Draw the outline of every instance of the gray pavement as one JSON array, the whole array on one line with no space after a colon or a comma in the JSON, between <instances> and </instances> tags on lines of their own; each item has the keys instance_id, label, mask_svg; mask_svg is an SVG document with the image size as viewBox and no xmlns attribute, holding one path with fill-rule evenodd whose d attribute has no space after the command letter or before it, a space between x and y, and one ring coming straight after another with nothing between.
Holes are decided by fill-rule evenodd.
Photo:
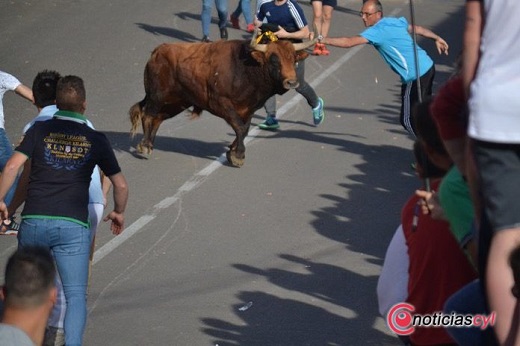
<instances>
[{"instance_id":1,"label":"gray pavement","mask_svg":"<svg viewBox=\"0 0 520 346\"><path fill-rule=\"evenodd\" d=\"M399 81L370 46L350 50L332 49L329 57L309 57L306 62L306 78L325 101L326 119L320 127L313 127L310 108L294 91L278 97L281 130L272 133L253 129L248 140L245 165L239 169L224 164L222 155L235 136L224 121L206 112L196 121L182 114L162 124L151 157L139 157L133 150L141 135L131 140L127 109L143 97L142 73L152 48L163 42L197 41L201 38L200 2L184 0L168 1L81 1L41 0L1 2L0 68L15 75L28 86L38 71L53 68L64 74L76 74L85 78L88 101L87 116L110 138L130 186L126 232L113 238L106 223L100 226L88 304L89 313L85 345L400 345L398 339L386 328L384 320L378 316L375 289L385 249L399 221L401 205L420 184L410 170L412 142L398 123ZM420 41L437 63L436 89L449 75L462 41L463 0L414 1L417 23L431 28L446 39L451 47L449 57L438 57L432 42ZM355 35L364 28L357 14L362 1L339 0L329 36ZM15 143L24 124L34 117L36 109L11 93L4 97L7 133ZM409 17L408 1L386 0L384 14ZM16 246L15 237L0 237L0 267ZM229 28L230 39L249 38L248 33ZM211 38L219 38L215 10ZM309 3L301 1L309 21L313 17ZM253 119L254 125L263 120L264 110L259 110Z\"/></svg>"}]
</instances>

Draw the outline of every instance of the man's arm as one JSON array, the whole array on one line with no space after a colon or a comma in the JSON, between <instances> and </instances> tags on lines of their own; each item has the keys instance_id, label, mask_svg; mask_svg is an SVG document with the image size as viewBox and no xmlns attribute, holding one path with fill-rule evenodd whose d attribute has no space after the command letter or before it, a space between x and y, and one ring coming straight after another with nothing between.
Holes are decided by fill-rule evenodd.
<instances>
[{"instance_id":1,"label":"man's arm","mask_svg":"<svg viewBox=\"0 0 520 346\"><path fill-rule=\"evenodd\" d=\"M0 177L0 214L2 220L6 220L9 216L6 204L5 205L4 199L7 193L13 184L18 174L19 170L22 166L27 161L28 157L20 152L15 152L7 162L4 168Z\"/></svg>"},{"instance_id":2,"label":"man's arm","mask_svg":"<svg viewBox=\"0 0 520 346\"><path fill-rule=\"evenodd\" d=\"M274 33L278 38L291 39L299 39L303 40L304 39L309 39L309 35L310 33L308 25L306 25L299 30L294 32L288 32L283 28L280 26L278 26L279 30Z\"/></svg>"},{"instance_id":3,"label":"man's arm","mask_svg":"<svg viewBox=\"0 0 520 346\"><path fill-rule=\"evenodd\" d=\"M124 229L124 211L125 211L128 199L128 186L125 178L122 173L118 173L113 175L109 176L109 178L113 186L114 209L104 219L104 221L112 220L111 229L113 234L117 235L121 233Z\"/></svg>"},{"instance_id":4,"label":"man's arm","mask_svg":"<svg viewBox=\"0 0 520 346\"><path fill-rule=\"evenodd\" d=\"M108 193L112 186L112 184L109 178L101 172L101 181L103 197L103 202L105 209L107 205L107 197Z\"/></svg>"},{"instance_id":5,"label":"man's arm","mask_svg":"<svg viewBox=\"0 0 520 346\"><path fill-rule=\"evenodd\" d=\"M8 207L9 215L13 215L16 211L24 202L26 198L29 179L31 168L31 160L29 159L24 163L23 170L18 180L17 186L12 200Z\"/></svg>"},{"instance_id":6,"label":"man's arm","mask_svg":"<svg viewBox=\"0 0 520 346\"><path fill-rule=\"evenodd\" d=\"M519 303L516 297L512 293L511 288L515 285L514 278L509 263L509 257L511 253L520 243L520 228L505 229L494 233L491 244L486 271L487 275L486 280L487 295L490 311L496 313L496 323L494 328L499 344L509 346L518 345L520 341L520 332L518 311L519 307Z\"/></svg>"},{"instance_id":7,"label":"man's arm","mask_svg":"<svg viewBox=\"0 0 520 346\"><path fill-rule=\"evenodd\" d=\"M361 36L353 36L349 37L339 37L335 38L329 37L322 38L320 41L321 43L333 46L344 48L348 48L353 47L358 45L367 44L369 41L365 38Z\"/></svg>"},{"instance_id":8,"label":"man's arm","mask_svg":"<svg viewBox=\"0 0 520 346\"><path fill-rule=\"evenodd\" d=\"M413 25L409 25L408 30L411 34L413 31L413 29L415 29L415 33L424 37L434 40L439 54L445 53L444 54L448 55L448 49L449 47L446 41L432 31L424 27L417 25L411 26Z\"/></svg>"},{"instance_id":9,"label":"man's arm","mask_svg":"<svg viewBox=\"0 0 520 346\"><path fill-rule=\"evenodd\" d=\"M34 103L34 99L32 90L23 84L21 84L13 91L19 95L30 101Z\"/></svg>"},{"instance_id":10,"label":"man's arm","mask_svg":"<svg viewBox=\"0 0 520 346\"><path fill-rule=\"evenodd\" d=\"M254 19L254 23L255 27L259 28L263 23L264 22L260 21L255 15Z\"/></svg>"},{"instance_id":11,"label":"man's arm","mask_svg":"<svg viewBox=\"0 0 520 346\"><path fill-rule=\"evenodd\" d=\"M475 75L480 55L480 43L483 24L483 11L481 2L477 1L468 1L466 4L466 18L464 35L463 40L463 55L462 72L464 89L466 92L466 97L469 97L469 87Z\"/></svg>"},{"instance_id":12,"label":"man's arm","mask_svg":"<svg viewBox=\"0 0 520 346\"><path fill-rule=\"evenodd\" d=\"M443 139L442 141L446 150L454 163L459 170L463 176L466 176L466 148L467 138L464 136L459 138L449 139Z\"/></svg>"},{"instance_id":13,"label":"man's arm","mask_svg":"<svg viewBox=\"0 0 520 346\"><path fill-rule=\"evenodd\" d=\"M431 114L436 124L441 138L448 153L461 173L466 177L466 151L467 131L465 123L462 119L465 115L466 101L463 84L462 77L457 75L446 82L438 91L430 107Z\"/></svg>"}]
</instances>

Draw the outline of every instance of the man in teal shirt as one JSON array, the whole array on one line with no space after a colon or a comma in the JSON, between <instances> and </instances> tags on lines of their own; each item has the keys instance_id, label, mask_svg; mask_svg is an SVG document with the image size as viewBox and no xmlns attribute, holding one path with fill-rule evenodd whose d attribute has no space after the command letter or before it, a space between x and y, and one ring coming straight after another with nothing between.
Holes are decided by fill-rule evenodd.
<instances>
[{"instance_id":1,"label":"man in teal shirt","mask_svg":"<svg viewBox=\"0 0 520 346\"><path fill-rule=\"evenodd\" d=\"M439 54L448 54L448 45L445 40L428 29L417 25L412 27L404 17L398 18L383 17L383 9L381 3L377 0L370 0L363 3L360 15L367 29L357 36L332 38L318 38L322 43L343 48L348 48L363 44L372 44L393 71L399 75L402 83L401 92L402 101L400 119L402 126L415 137L415 130L410 115L412 107L419 99L417 88L417 77L420 76L421 94L423 99L432 94L432 86L435 73L435 68L432 60L423 49L415 45L410 34L413 30L420 35L434 40ZM417 48L419 72L417 74L414 47Z\"/></svg>"}]
</instances>

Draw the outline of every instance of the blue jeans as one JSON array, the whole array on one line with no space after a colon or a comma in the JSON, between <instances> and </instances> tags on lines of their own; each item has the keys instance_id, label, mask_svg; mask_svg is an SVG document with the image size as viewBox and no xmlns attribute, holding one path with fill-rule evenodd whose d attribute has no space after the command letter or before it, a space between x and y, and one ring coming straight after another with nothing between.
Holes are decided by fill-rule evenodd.
<instances>
[{"instance_id":1,"label":"blue jeans","mask_svg":"<svg viewBox=\"0 0 520 346\"><path fill-rule=\"evenodd\" d=\"M478 314L489 314L486 304L486 299L482 289L481 282L477 279L466 285L449 297L444 306L444 313L448 314L454 312L461 314L469 314L473 315ZM450 327L445 329L455 341L461 346L491 346L495 345L494 333L491 326L484 330L477 327Z\"/></svg>"},{"instance_id":2,"label":"blue jeans","mask_svg":"<svg viewBox=\"0 0 520 346\"><path fill-rule=\"evenodd\" d=\"M13 149L11 144L8 138L4 128L0 128L0 171L4 171L3 170L7 162L13 153ZM14 195L16 189L18 178L17 178L9 190L4 199L5 205L9 205Z\"/></svg>"},{"instance_id":3,"label":"blue jeans","mask_svg":"<svg viewBox=\"0 0 520 346\"><path fill-rule=\"evenodd\" d=\"M235 18L239 18L240 14L244 13L243 14L247 25L248 24L252 24L253 22L251 13L250 0L240 0L235 11L231 15Z\"/></svg>"},{"instance_id":4,"label":"blue jeans","mask_svg":"<svg viewBox=\"0 0 520 346\"><path fill-rule=\"evenodd\" d=\"M48 320L47 325L52 327L64 329L64 321L66 309L66 300L63 291L63 286L59 274L56 277L56 286L58 290L57 299L52 310ZM92 242L97 230L97 228L103 216L103 212L104 208L103 204L97 203L89 203L88 207L89 209L89 216L90 230L91 242ZM91 260L89 260L89 268L92 265ZM91 251L90 255L92 256L92 252L93 250L91 245Z\"/></svg>"},{"instance_id":5,"label":"blue jeans","mask_svg":"<svg viewBox=\"0 0 520 346\"><path fill-rule=\"evenodd\" d=\"M36 246L43 246L51 250L56 262L57 268L63 284L67 307L64 326L65 332L65 342L67 346L81 345L86 322L87 312L86 304L88 275L88 267L91 239L90 230L82 225L67 220L53 219L31 219L22 219L21 226L18 235L19 247Z\"/></svg>"},{"instance_id":6,"label":"blue jeans","mask_svg":"<svg viewBox=\"0 0 520 346\"><path fill-rule=\"evenodd\" d=\"M210 28L209 28L211 20L212 8L212 2L214 1L216 5L219 19L219 28L225 28L227 23L228 12L227 5L227 0L202 0L202 7L201 18L203 35L209 37Z\"/></svg>"}]
</instances>

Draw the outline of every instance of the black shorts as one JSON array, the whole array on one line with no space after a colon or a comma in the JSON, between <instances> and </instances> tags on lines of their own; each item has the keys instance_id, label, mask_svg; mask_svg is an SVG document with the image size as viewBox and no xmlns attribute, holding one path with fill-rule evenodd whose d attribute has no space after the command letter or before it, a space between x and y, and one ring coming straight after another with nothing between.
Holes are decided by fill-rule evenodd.
<instances>
[{"instance_id":1,"label":"black shorts","mask_svg":"<svg viewBox=\"0 0 520 346\"><path fill-rule=\"evenodd\" d=\"M322 5L325 6L329 6L335 8L337 5L337 0L310 0L311 3L315 1L319 1L323 3Z\"/></svg>"},{"instance_id":2,"label":"black shorts","mask_svg":"<svg viewBox=\"0 0 520 346\"><path fill-rule=\"evenodd\" d=\"M484 211L494 232L507 229L516 228L520 228L520 144L503 144L480 141L475 141L475 156L481 181L481 187Z\"/></svg>"}]
</instances>

